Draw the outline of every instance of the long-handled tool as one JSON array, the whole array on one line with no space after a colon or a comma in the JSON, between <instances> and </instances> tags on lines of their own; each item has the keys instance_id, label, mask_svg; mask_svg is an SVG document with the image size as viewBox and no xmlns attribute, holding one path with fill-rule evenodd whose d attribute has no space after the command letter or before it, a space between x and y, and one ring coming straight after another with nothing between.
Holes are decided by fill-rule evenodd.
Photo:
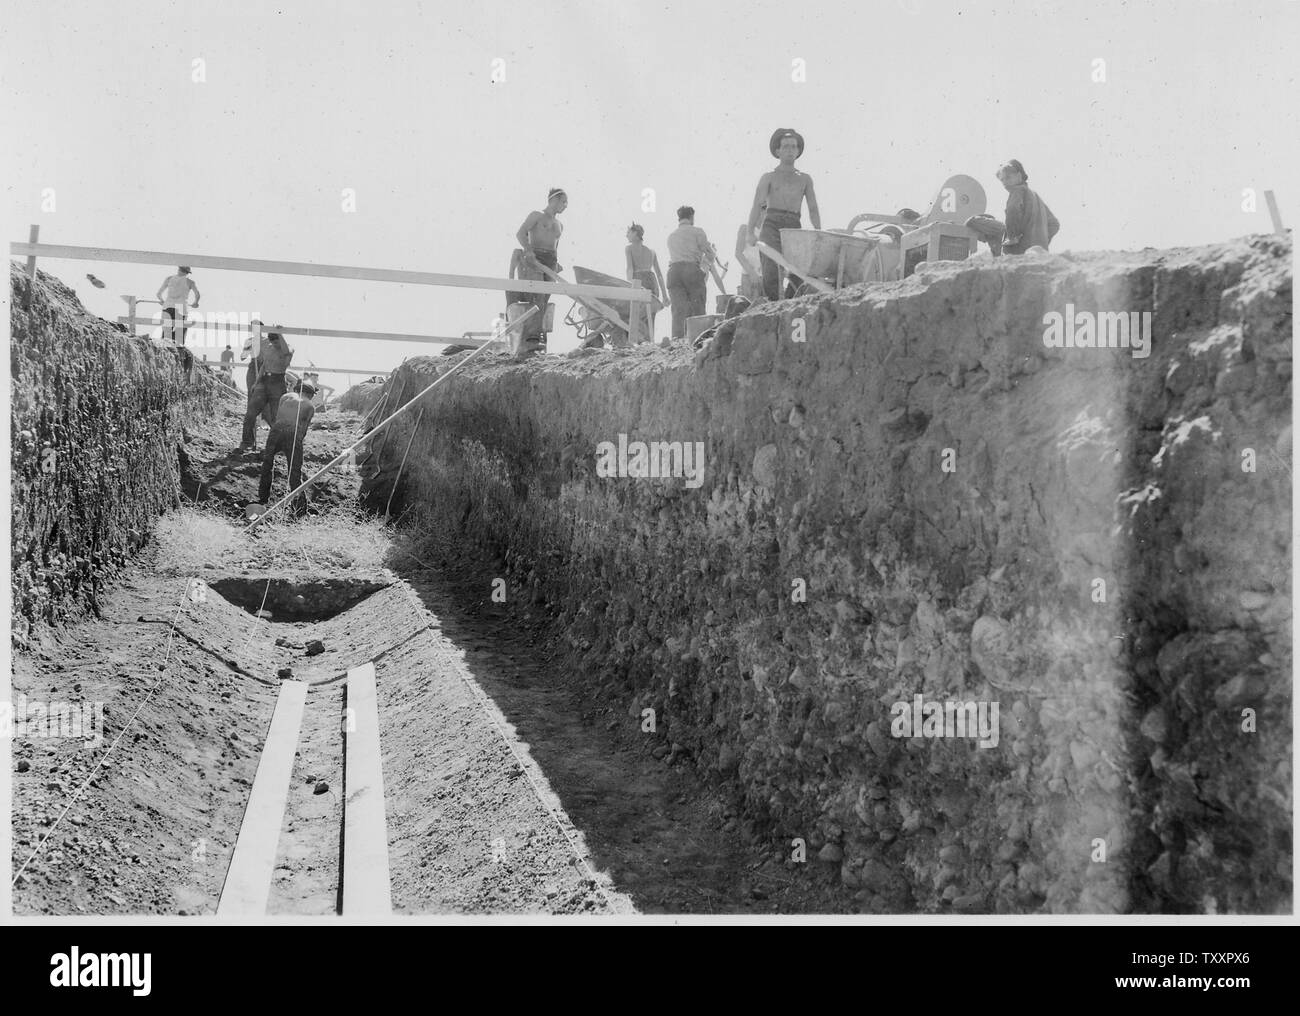
<instances>
[{"instance_id":1,"label":"long-handled tool","mask_svg":"<svg viewBox=\"0 0 1300 1016\"><path fill-rule=\"evenodd\" d=\"M626 321L614 310L596 298L573 295L572 299L618 324L619 327L630 334L630 328ZM568 282L547 266L539 262L538 265L541 269L553 282L562 283Z\"/></svg>"},{"instance_id":2,"label":"long-handled tool","mask_svg":"<svg viewBox=\"0 0 1300 1016\"><path fill-rule=\"evenodd\" d=\"M709 244L712 257L706 256L701 258L701 266L709 272L722 295L729 295L723 282L723 277L729 269L729 264L721 262L718 258L716 246ZM721 276L718 270L721 266Z\"/></svg>"},{"instance_id":3,"label":"long-handled tool","mask_svg":"<svg viewBox=\"0 0 1300 1016\"><path fill-rule=\"evenodd\" d=\"M817 278L800 276L797 270L776 250L761 240L756 242L756 247L762 255L767 257L786 271L788 275L793 275L810 285L819 292L824 293L834 292L832 286Z\"/></svg>"}]
</instances>

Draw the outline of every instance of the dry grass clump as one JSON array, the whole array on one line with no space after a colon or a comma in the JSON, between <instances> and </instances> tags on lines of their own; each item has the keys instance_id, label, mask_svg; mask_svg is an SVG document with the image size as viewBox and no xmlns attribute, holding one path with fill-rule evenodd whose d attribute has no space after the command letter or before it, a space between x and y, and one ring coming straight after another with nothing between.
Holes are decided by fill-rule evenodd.
<instances>
[{"instance_id":1,"label":"dry grass clump","mask_svg":"<svg viewBox=\"0 0 1300 1016\"><path fill-rule=\"evenodd\" d=\"M350 506L334 506L322 515L296 519L284 508L250 535L245 524L202 507L186 506L161 517L155 529L159 570L168 573L194 575L204 570L281 572L306 568L313 572L353 571L370 572L382 569L391 538L379 521Z\"/></svg>"}]
</instances>

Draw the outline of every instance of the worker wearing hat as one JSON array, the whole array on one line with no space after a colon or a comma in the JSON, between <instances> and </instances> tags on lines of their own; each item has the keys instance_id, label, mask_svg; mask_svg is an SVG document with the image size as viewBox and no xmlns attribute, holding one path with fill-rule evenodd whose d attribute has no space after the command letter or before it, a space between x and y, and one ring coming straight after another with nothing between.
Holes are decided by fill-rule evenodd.
<instances>
[{"instance_id":1,"label":"worker wearing hat","mask_svg":"<svg viewBox=\"0 0 1300 1016\"><path fill-rule=\"evenodd\" d=\"M285 454L288 467L288 490L293 490L301 484L304 439L315 412L312 400L316 390L310 381L302 380L297 386L296 391L284 394L280 399L264 453L259 486L259 503L268 504L274 473L276 454ZM304 513L307 505L305 494L300 493L295 500L295 510Z\"/></svg>"},{"instance_id":2,"label":"worker wearing hat","mask_svg":"<svg viewBox=\"0 0 1300 1016\"><path fill-rule=\"evenodd\" d=\"M794 163L804 152L805 142L801 134L793 129L781 128L774 132L769 143L769 150L780 162L776 168L762 175L757 188L748 223L751 236L778 252L782 251L780 229L801 229L801 209L806 199L813 229L822 228L812 179L809 175L794 168ZM771 258L763 257L763 291L768 300L780 299L779 284L779 267ZM802 281L792 275L788 281L786 296L793 295Z\"/></svg>"}]
</instances>

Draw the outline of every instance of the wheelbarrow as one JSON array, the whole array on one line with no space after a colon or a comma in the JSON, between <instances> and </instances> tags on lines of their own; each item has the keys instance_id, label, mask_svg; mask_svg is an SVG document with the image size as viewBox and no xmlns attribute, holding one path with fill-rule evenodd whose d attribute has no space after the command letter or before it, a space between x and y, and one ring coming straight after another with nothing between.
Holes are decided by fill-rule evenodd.
<instances>
[{"instance_id":1,"label":"wheelbarrow","mask_svg":"<svg viewBox=\"0 0 1300 1016\"><path fill-rule=\"evenodd\" d=\"M565 317L565 322L576 329L580 341L584 347L597 348L603 346L621 348L631 345L625 325L633 311L644 313L644 304L612 299L593 302L575 297L575 302ZM627 280L576 265L572 268L576 284L625 288L630 285ZM652 315L664 309L665 303L653 295L648 305ZM652 340L653 334L648 324L643 331L646 341Z\"/></svg>"},{"instance_id":2,"label":"wheelbarrow","mask_svg":"<svg viewBox=\"0 0 1300 1016\"><path fill-rule=\"evenodd\" d=\"M867 265L872 250L883 238L878 236L856 235L848 230L825 230L781 229L781 253L795 275L804 280L819 279L838 288L867 281Z\"/></svg>"}]
</instances>

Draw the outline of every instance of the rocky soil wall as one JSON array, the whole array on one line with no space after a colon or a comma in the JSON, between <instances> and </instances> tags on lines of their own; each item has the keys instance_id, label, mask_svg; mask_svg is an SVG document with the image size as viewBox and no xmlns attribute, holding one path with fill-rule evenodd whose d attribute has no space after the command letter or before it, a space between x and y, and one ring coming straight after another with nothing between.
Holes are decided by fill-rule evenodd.
<instances>
[{"instance_id":1,"label":"rocky soil wall","mask_svg":"<svg viewBox=\"0 0 1300 1016\"><path fill-rule=\"evenodd\" d=\"M655 709L653 734L743 796L748 831L788 857L830 867L864 912L1278 912L1290 909L1291 253L1289 239L1261 238L1194 250L1015 259L925 267L915 279L758 308L701 353L595 351L524 365L484 354L428 397L392 510L495 558L510 602L550 610L571 644L575 679L638 725ZM1151 348L1047 348L1049 313L1076 329L1095 312L1149 313ZM701 443L703 475L661 479L606 475L620 441ZM374 445L369 497L383 506L411 434L412 412ZM445 358L417 358L388 382L401 403L450 366ZM927 706L952 700L983 711L985 737L928 720Z\"/></svg>"},{"instance_id":2,"label":"rocky soil wall","mask_svg":"<svg viewBox=\"0 0 1300 1016\"><path fill-rule=\"evenodd\" d=\"M39 270L30 290L30 310L22 309L29 284L21 266L11 262L11 514L13 637L18 644L27 642L38 628L95 607L98 589L147 537L153 518L178 502L181 431L188 414L209 411L221 394L213 376L198 365L188 382L174 353L143 338L135 338L85 311L73 291L57 279Z\"/></svg>"},{"instance_id":3,"label":"rocky soil wall","mask_svg":"<svg viewBox=\"0 0 1300 1016\"><path fill-rule=\"evenodd\" d=\"M340 408L363 414L369 411L380 399L385 389L384 385L372 382L363 382L352 386L337 400Z\"/></svg>"}]
</instances>

